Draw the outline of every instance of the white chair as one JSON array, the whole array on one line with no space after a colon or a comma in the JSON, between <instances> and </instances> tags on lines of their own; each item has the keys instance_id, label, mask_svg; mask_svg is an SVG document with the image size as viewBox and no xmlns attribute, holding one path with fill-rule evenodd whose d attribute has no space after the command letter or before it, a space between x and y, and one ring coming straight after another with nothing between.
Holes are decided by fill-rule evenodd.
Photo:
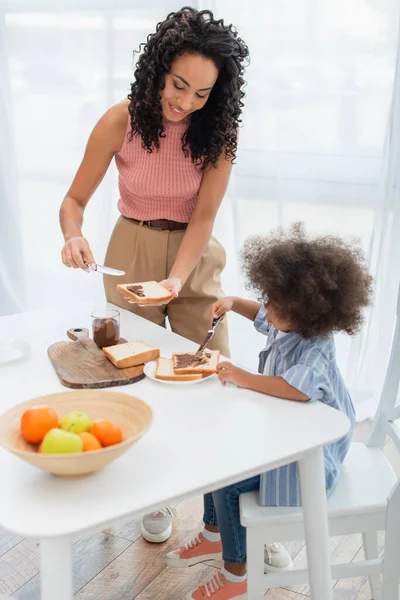
<instances>
[{"instance_id":1,"label":"white chair","mask_svg":"<svg viewBox=\"0 0 400 600\"><path fill-rule=\"evenodd\" d=\"M396 406L400 377L400 291L399 287L396 324L391 352L379 406L366 443L352 443L348 454L344 462L341 477L335 489L328 499L329 534L333 536L362 533L365 561L332 566L332 579L368 576L372 600L398 600L400 565L400 483L383 451L385 439L388 434L400 453L400 426L394 422L400 418L400 406ZM248 600L261 600L266 590L270 588L290 586L309 582L307 569L264 574L263 567L264 544L275 541L281 542L304 539L302 508L261 507L258 503L258 493L248 493L240 496L241 524L247 528L248 580ZM377 531L386 531L384 559L378 558Z\"/></svg>"}]
</instances>

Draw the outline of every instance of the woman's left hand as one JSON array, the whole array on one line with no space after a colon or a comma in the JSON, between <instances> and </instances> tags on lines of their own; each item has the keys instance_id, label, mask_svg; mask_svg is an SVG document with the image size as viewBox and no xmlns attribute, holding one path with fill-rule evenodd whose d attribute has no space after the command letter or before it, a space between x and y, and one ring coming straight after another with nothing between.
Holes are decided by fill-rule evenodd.
<instances>
[{"instance_id":1,"label":"woman's left hand","mask_svg":"<svg viewBox=\"0 0 400 600\"><path fill-rule=\"evenodd\" d=\"M228 382L236 385L239 387L246 387L246 383L248 372L240 368L235 366L228 362L222 362L217 365L217 373L220 381L224 385Z\"/></svg>"},{"instance_id":2,"label":"woman's left hand","mask_svg":"<svg viewBox=\"0 0 400 600\"><path fill-rule=\"evenodd\" d=\"M173 297L178 297L179 294L182 288L182 284L181 279L173 277L170 277L160 282L160 286L161 285L168 290L175 296Z\"/></svg>"},{"instance_id":3,"label":"woman's left hand","mask_svg":"<svg viewBox=\"0 0 400 600\"><path fill-rule=\"evenodd\" d=\"M178 297L182 287L181 279L177 278L171 277L159 282L162 286L172 293L175 298ZM172 300L170 299L157 303L145 304L141 305L139 304L137 305L143 308L149 307L160 306L170 303L169 302Z\"/></svg>"}]
</instances>

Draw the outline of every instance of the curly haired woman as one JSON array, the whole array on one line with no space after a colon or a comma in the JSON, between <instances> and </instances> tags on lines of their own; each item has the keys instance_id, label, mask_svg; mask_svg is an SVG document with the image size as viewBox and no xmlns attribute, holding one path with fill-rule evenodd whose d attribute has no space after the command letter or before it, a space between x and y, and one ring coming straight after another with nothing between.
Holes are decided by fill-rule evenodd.
<instances>
[{"instance_id":1,"label":"curly haired woman","mask_svg":"<svg viewBox=\"0 0 400 600\"><path fill-rule=\"evenodd\" d=\"M362 324L362 309L370 303L371 279L366 270L362 253L358 248L334 237L307 238L301 226L297 225L287 233L279 231L273 236L249 238L243 253L244 270L249 282L249 287L257 293L261 302L231 297L217 301L212 309L213 316L220 316L232 310L252 321L257 329L267 337L267 345L260 355L259 374L251 373L224 361L218 365L219 377L224 385L229 382L241 387L282 398L286 401L319 401L325 403L347 415L352 425L348 434L338 441L324 448L326 488L328 494L332 491L340 476L341 466L349 447L355 420L354 406L336 363L333 333L343 331L351 335L356 333ZM257 490L261 506L301 506L301 500L297 462L210 493L204 496L204 529L183 546L167 555L167 565L175 567L187 567L208 560L223 558L225 567L208 581L186 596L186 600L227 600L247 598L246 569L246 529L240 525L239 498L241 493ZM265 551L265 572L292 568L291 557L281 544L267 544Z\"/></svg>"},{"instance_id":2,"label":"curly haired woman","mask_svg":"<svg viewBox=\"0 0 400 600\"><path fill-rule=\"evenodd\" d=\"M125 300L116 292L115 279L105 276L104 281L107 300L139 314L163 327L167 316L173 331L197 343L201 342L209 326L210 306L222 295L220 275L225 265L225 251L212 234L215 219L228 184L237 148L238 130L242 109L244 65L248 57L248 49L233 27L215 19L210 11L199 11L185 7L157 25L155 33L149 35L137 64L128 99L110 108L99 121L90 136L84 157L60 210L60 221L65 241L61 258L67 267L86 269L88 264L96 263L88 242L81 234L84 210L114 157L119 174L119 210L121 214L110 240L104 264L127 271L118 283L157 280L173 293L174 299L168 304L140 309ZM142 533L149 542L164 542L171 534L172 520L169 508L143 518ZM223 324L217 330L210 346L229 357L227 326Z\"/></svg>"}]
</instances>

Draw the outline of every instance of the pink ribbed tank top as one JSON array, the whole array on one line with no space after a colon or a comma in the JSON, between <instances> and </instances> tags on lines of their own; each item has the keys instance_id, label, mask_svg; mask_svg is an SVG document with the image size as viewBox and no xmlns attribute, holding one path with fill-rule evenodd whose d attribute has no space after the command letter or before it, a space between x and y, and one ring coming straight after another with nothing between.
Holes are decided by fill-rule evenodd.
<instances>
[{"instance_id":1,"label":"pink ribbed tank top","mask_svg":"<svg viewBox=\"0 0 400 600\"><path fill-rule=\"evenodd\" d=\"M174 123L164 119L165 138L160 138L160 150L154 150L150 155L142 146L142 141L140 135L135 135L130 142L126 134L120 151L115 158L119 174L118 178L120 198L118 202L118 208L123 216L140 220L167 219L185 223L189 221L195 206L202 177L202 169L194 165L190 157L186 158L183 153L181 138L187 127L187 121ZM130 130L130 122L128 122L127 135Z\"/></svg>"}]
</instances>

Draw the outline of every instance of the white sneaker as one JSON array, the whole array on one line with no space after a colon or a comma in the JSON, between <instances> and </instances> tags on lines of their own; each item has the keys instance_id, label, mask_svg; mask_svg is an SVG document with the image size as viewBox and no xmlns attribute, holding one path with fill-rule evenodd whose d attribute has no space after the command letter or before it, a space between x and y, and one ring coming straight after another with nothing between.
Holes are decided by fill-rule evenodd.
<instances>
[{"instance_id":1,"label":"white sneaker","mask_svg":"<svg viewBox=\"0 0 400 600\"><path fill-rule=\"evenodd\" d=\"M161 543L167 540L170 536L172 532L172 521L176 514L176 510L172 507L166 507L158 511L146 515L142 518L141 527L141 532L144 539L149 542L154 543Z\"/></svg>"},{"instance_id":2,"label":"white sneaker","mask_svg":"<svg viewBox=\"0 0 400 600\"><path fill-rule=\"evenodd\" d=\"M293 563L290 555L283 545L279 543L273 543L265 545L264 554L264 572L267 573L286 570L291 570L293 567Z\"/></svg>"}]
</instances>

